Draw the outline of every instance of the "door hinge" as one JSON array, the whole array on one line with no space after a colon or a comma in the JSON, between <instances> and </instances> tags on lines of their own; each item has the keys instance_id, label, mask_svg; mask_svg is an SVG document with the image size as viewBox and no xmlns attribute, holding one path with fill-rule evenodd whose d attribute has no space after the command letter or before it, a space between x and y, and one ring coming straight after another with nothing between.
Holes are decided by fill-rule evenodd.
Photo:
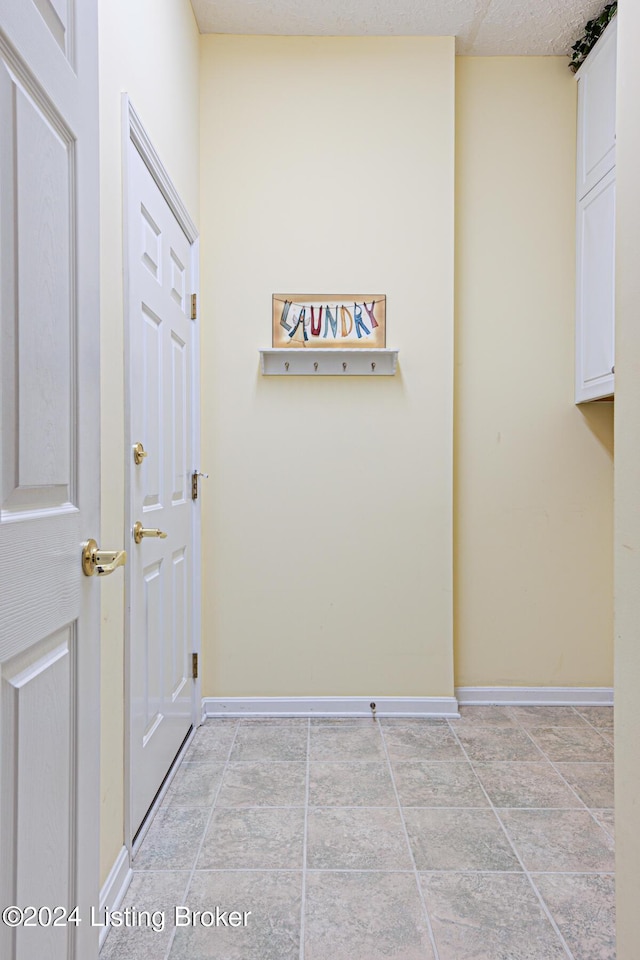
<instances>
[{"instance_id":1,"label":"door hinge","mask_svg":"<svg viewBox=\"0 0 640 960\"><path fill-rule=\"evenodd\" d=\"M191 496L194 501L198 499L199 489L199 476L207 479L209 475L198 470L194 470L192 474L192 481Z\"/></svg>"},{"instance_id":2,"label":"door hinge","mask_svg":"<svg viewBox=\"0 0 640 960\"><path fill-rule=\"evenodd\" d=\"M194 320L197 318L197 294L191 294L191 319Z\"/></svg>"},{"instance_id":3,"label":"door hinge","mask_svg":"<svg viewBox=\"0 0 640 960\"><path fill-rule=\"evenodd\" d=\"M198 653L194 652L192 655L192 677L194 680L198 678Z\"/></svg>"}]
</instances>

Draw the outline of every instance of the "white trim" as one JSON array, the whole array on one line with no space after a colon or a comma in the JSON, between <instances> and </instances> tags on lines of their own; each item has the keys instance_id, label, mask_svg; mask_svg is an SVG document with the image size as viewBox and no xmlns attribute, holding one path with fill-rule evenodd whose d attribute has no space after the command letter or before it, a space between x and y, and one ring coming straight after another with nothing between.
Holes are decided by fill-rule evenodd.
<instances>
[{"instance_id":1,"label":"white trim","mask_svg":"<svg viewBox=\"0 0 640 960\"><path fill-rule=\"evenodd\" d=\"M203 718L223 717L371 717L370 703L376 702L376 717L431 717L458 718L458 705L455 697L360 697L270 697L204 698L202 702Z\"/></svg>"},{"instance_id":2,"label":"white trim","mask_svg":"<svg viewBox=\"0 0 640 960\"><path fill-rule=\"evenodd\" d=\"M590 706L609 706L613 704L613 687L458 687L455 692L460 705L536 705L543 706L547 705Z\"/></svg>"},{"instance_id":3,"label":"white trim","mask_svg":"<svg viewBox=\"0 0 640 960\"><path fill-rule=\"evenodd\" d=\"M118 855L100 892L99 907L100 916L106 906L111 910L119 909L133 876L133 872L130 866L129 852L124 845ZM100 928L99 941L99 946L102 947L110 929L108 925Z\"/></svg>"},{"instance_id":4,"label":"white trim","mask_svg":"<svg viewBox=\"0 0 640 960\"><path fill-rule=\"evenodd\" d=\"M198 231L166 170L129 98L125 92L122 96L124 114L128 137L133 142L190 243L194 243L198 236Z\"/></svg>"},{"instance_id":5,"label":"white trim","mask_svg":"<svg viewBox=\"0 0 640 960\"><path fill-rule=\"evenodd\" d=\"M205 478L198 478L205 481L205 486L200 482L198 488L198 498L192 505L192 640L191 651L198 654L199 665L198 676L194 682L194 688L192 706L192 723L195 729L201 722L202 674L201 614L202 604L202 570L201 511L202 493L209 493ZM201 333L200 258L200 239L196 236L191 245L192 288L197 298L196 318L192 322L193 328L191 381L192 385L191 409L192 439L192 469L206 472L208 467L212 469L212 464L203 465L201 459L201 384L200 373L201 351Z\"/></svg>"},{"instance_id":6,"label":"white trim","mask_svg":"<svg viewBox=\"0 0 640 960\"><path fill-rule=\"evenodd\" d=\"M197 318L193 321L192 382L192 415L193 469L200 469L200 329L201 317L198 231L131 102L126 92L121 95L122 115L122 178L124 338L125 450L129 450L133 441L130 432L131 367L130 362L129 271L130 243L128 191L129 187L129 143L133 144L159 189L190 244L192 273L192 292L197 294ZM132 784L130 738L132 705L130 683L131 653L129 603L128 598L125 603L124 632L125 654L125 716L124 720L125 802L124 818L125 842L132 857L136 853L185 750L179 753L134 842L131 809ZM201 655L201 566L199 561L201 546L200 520L201 512L199 499L193 504L192 593L192 651ZM125 521L124 525L125 543L129 537L132 523L130 476L129 465L125 458ZM192 708L192 723L194 731L201 721L201 675L193 683ZM124 572L126 597L131 596L131 567L127 565Z\"/></svg>"}]
</instances>

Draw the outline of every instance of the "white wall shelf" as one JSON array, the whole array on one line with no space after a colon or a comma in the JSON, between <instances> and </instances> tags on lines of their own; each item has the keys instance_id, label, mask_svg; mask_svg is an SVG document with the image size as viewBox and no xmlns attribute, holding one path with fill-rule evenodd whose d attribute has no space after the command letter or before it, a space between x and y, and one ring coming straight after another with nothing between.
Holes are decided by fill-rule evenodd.
<instances>
[{"instance_id":1,"label":"white wall shelf","mask_svg":"<svg viewBox=\"0 0 640 960\"><path fill-rule=\"evenodd\" d=\"M336 376L392 376L396 374L398 350L386 349L372 349L308 348L293 347L282 349L273 348L260 350L262 375L301 376L299 375L319 376L323 375Z\"/></svg>"}]
</instances>

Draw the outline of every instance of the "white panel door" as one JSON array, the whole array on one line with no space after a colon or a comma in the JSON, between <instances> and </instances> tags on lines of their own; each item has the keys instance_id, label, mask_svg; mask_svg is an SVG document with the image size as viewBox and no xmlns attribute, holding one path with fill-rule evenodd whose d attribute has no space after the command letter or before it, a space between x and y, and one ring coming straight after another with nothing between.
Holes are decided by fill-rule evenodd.
<instances>
[{"instance_id":1,"label":"white panel door","mask_svg":"<svg viewBox=\"0 0 640 960\"><path fill-rule=\"evenodd\" d=\"M0 863L0 906L79 908L76 924L11 928L0 921L0 956L5 960L86 960L97 957L97 929L91 927L90 908L98 898L99 746L99 579L82 576L81 542L99 536L99 343L97 13L96 0L0 0Z\"/></svg>"},{"instance_id":2,"label":"white panel door","mask_svg":"<svg viewBox=\"0 0 640 960\"><path fill-rule=\"evenodd\" d=\"M194 506L191 498L192 444L192 368L195 333L191 318L192 266L191 245L133 143L128 143L128 233L131 441L142 444L146 455L140 464L130 455L131 517L151 533L138 543L132 538L130 557L130 719L131 827L135 835L193 722L195 687L192 676L193 629L193 536ZM153 531L166 532L166 539L153 535Z\"/></svg>"}]
</instances>

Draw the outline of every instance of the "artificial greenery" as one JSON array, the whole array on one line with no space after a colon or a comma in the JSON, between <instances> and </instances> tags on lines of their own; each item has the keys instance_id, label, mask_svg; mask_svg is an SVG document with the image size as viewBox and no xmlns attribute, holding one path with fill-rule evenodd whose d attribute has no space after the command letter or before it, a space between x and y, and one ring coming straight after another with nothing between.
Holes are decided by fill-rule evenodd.
<instances>
[{"instance_id":1,"label":"artificial greenery","mask_svg":"<svg viewBox=\"0 0 640 960\"><path fill-rule=\"evenodd\" d=\"M600 15L586 23L584 36L575 43L571 48L573 52L571 56L569 67L575 73L582 64L612 18L616 15L617 9L617 0L613 0L613 2L606 4Z\"/></svg>"}]
</instances>

